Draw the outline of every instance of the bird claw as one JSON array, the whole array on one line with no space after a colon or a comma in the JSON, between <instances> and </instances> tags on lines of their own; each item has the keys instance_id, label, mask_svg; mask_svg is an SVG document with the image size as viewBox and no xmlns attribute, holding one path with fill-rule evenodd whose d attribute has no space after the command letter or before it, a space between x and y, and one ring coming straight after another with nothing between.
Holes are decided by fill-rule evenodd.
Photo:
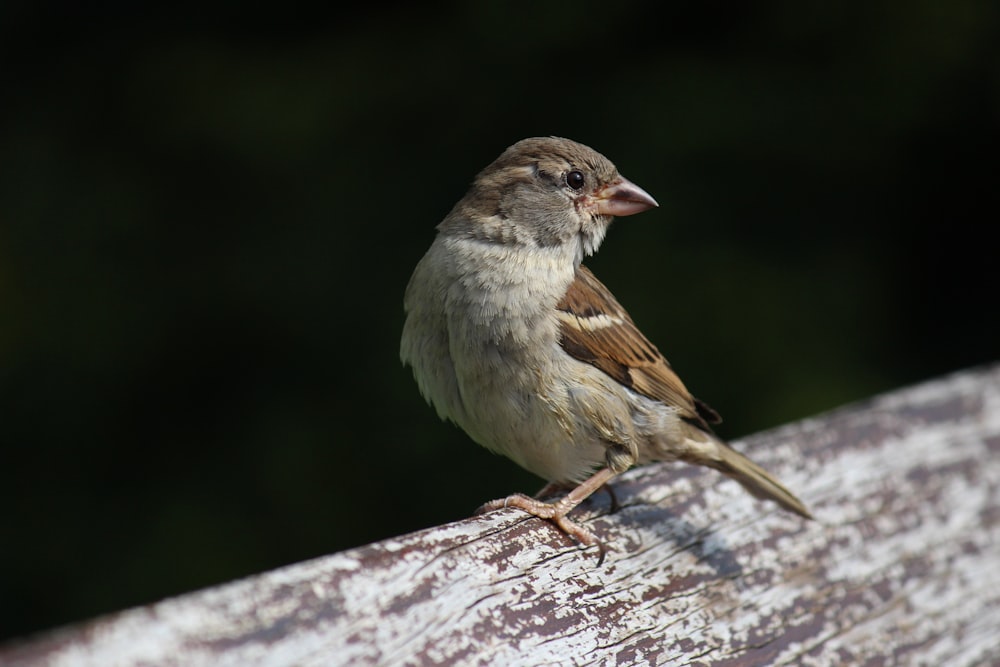
<instances>
[{"instance_id":1,"label":"bird claw","mask_svg":"<svg viewBox=\"0 0 1000 667\"><path fill-rule=\"evenodd\" d=\"M521 507L511 501L520 498L529 501L533 500L527 496L519 493L502 498L487 502L475 510L474 515L481 515L493 511L510 507ZM530 510L525 510L533 514Z\"/></svg>"},{"instance_id":2,"label":"bird claw","mask_svg":"<svg viewBox=\"0 0 1000 667\"><path fill-rule=\"evenodd\" d=\"M507 497L487 502L475 511L477 515L504 508L518 508L538 518L550 521L556 525L561 531L584 547L598 546L599 551L598 567L603 563L608 549L591 531L567 517L568 513L575 507L574 503L568 501L564 498L550 503L531 498L523 494L514 494Z\"/></svg>"}]
</instances>

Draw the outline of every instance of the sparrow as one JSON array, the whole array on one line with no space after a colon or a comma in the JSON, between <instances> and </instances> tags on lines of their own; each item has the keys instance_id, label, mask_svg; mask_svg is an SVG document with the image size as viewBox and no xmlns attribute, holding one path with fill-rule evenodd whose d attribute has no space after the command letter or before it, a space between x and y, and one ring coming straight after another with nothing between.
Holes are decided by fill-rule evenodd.
<instances>
[{"instance_id":1,"label":"sparrow","mask_svg":"<svg viewBox=\"0 0 1000 667\"><path fill-rule=\"evenodd\" d=\"M630 467L655 462L681 461L713 468L737 481L756 497L770 500L801 517L812 518L805 505L775 478L720 439L710 427L721 419L707 404L693 397L660 351L642 334L626 311L582 261L598 250L614 217L629 216L659 206L652 196L621 175L611 161L589 147L565 138L539 136L514 143L476 176L468 191L437 227L436 237L414 271L404 294L405 321L400 344L401 361L410 367L421 393L443 419L452 421L480 445L507 457L549 483L535 498L520 494L486 503L480 512L512 506L551 522L584 546L601 545L593 533L567 516L583 500ZM550 503L541 499L555 489L570 489L566 495Z\"/></svg>"}]
</instances>

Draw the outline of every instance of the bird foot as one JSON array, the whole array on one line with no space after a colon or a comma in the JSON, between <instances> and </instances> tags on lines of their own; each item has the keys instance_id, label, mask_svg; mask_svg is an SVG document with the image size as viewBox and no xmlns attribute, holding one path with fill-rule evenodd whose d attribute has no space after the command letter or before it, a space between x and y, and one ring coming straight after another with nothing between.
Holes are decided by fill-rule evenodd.
<instances>
[{"instance_id":1,"label":"bird foot","mask_svg":"<svg viewBox=\"0 0 1000 667\"><path fill-rule=\"evenodd\" d=\"M562 482L549 482L532 497L536 499L542 499L556 494L572 492L575 488L575 485ZM623 507L618 498L613 486L609 483L604 483L599 490L606 492L610 500L610 504L609 513L615 514Z\"/></svg>"},{"instance_id":2,"label":"bird foot","mask_svg":"<svg viewBox=\"0 0 1000 667\"><path fill-rule=\"evenodd\" d=\"M556 501L546 502L520 494L516 494L486 503L477 510L477 514L509 507L514 507L540 518L552 521L558 528L584 546L598 546L600 553L598 565L604 562L606 547L588 530L567 517L568 513L596 490L605 485L615 474L610 468L603 468L571 490L568 494ZM553 485L549 484L542 492L549 490Z\"/></svg>"},{"instance_id":3,"label":"bird foot","mask_svg":"<svg viewBox=\"0 0 1000 667\"><path fill-rule=\"evenodd\" d=\"M476 515L504 508L515 508L520 509L536 517L551 521L564 533L585 547L597 546L600 551L598 565L603 563L608 548L588 529L568 518L567 514L577 505L568 496L554 502L544 502L521 494L513 495L486 503L477 510Z\"/></svg>"}]
</instances>

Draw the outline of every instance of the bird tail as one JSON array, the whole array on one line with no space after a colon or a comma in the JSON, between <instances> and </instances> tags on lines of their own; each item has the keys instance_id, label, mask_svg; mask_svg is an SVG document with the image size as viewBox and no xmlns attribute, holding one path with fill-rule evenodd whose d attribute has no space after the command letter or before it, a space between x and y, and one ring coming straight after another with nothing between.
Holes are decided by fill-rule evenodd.
<instances>
[{"instance_id":1,"label":"bird tail","mask_svg":"<svg viewBox=\"0 0 1000 667\"><path fill-rule=\"evenodd\" d=\"M687 440L690 449L679 457L686 462L705 466L715 469L740 483L747 491L757 498L774 501L783 508L807 519L813 519L812 515L801 501L767 471L723 442L710 437L709 439Z\"/></svg>"}]
</instances>

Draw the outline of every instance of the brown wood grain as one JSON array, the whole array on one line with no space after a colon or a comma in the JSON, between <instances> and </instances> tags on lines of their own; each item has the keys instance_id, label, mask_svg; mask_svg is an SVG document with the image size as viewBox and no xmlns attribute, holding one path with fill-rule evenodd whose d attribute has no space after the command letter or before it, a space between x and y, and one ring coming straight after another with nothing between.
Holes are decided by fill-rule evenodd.
<instances>
[{"instance_id":1,"label":"brown wood grain","mask_svg":"<svg viewBox=\"0 0 1000 667\"><path fill-rule=\"evenodd\" d=\"M373 544L118 614L0 648L1 665L434 665L633 665L961 665L1000 664L1000 365L960 373L748 438L734 445L774 472L810 506L818 520L810 523L748 497L736 484L716 474L679 465L651 466L631 471L614 484L621 508L611 514L608 494L599 494L583 505L579 515L612 549L598 568L596 550L580 550L549 525L515 510L504 510Z\"/></svg>"}]
</instances>

